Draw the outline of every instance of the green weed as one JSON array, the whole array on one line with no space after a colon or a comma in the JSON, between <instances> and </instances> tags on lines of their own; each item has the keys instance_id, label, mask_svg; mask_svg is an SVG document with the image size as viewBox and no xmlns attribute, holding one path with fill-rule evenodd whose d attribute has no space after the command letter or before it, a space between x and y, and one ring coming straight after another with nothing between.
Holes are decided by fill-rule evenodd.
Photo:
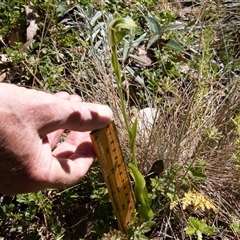
<instances>
[{"instance_id":1,"label":"green weed","mask_svg":"<svg viewBox=\"0 0 240 240\"><path fill-rule=\"evenodd\" d=\"M215 230L215 227L208 226L205 220L200 220L196 218L190 217L188 221L189 221L189 225L185 230L187 234L188 235L190 236L196 234L198 240L202 240L203 238L203 234L210 234L210 235L214 234Z\"/></svg>"}]
</instances>

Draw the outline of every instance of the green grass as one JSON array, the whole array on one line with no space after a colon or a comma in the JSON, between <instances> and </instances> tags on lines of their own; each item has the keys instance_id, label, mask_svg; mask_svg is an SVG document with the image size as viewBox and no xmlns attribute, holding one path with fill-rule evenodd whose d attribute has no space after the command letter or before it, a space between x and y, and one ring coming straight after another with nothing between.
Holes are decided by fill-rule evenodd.
<instances>
[{"instance_id":1,"label":"green grass","mask_svg":"<svg viewBox=\"0 0 240 240\"><path fill-rule=\"evenodd\" d=\"M27 42L20 38L13 44L9 42L9 36L12 31L26 32L26 16L22 5L30 2L25 0L11 1L4 0L0 3L1 15L0 27L1 31L0 54L7 54L12 60L5 81L55 93L62 90L80 95L84 101L107 104L112 108L117 126L124 155L127 162L132 161L132 153L129 144L128 130L125 126L122 109L124 105L130 128L136 117L140 123L139 110L147 107L154 108L153 125L144 132L138 129L135 145L137 164L144 177L152 164L158 160L162 160L165 168L146 183L154 215L153 221L144 221L136 215L131 226L128 239L168 239L168 235L174 239L187 239L191 236L206 239L239 239L240 225L239 184L240 174L239 169L240 161L239 156L240 128L239 113L240 109L239 42L236 32L240 32L239 23L239 13L235 10L239 5L232 7L213 2L203 3L196 1L178 3L173 1L146 1L122 2L118 4L114 1L107 1L101 6L93 0L91 7L87 2L71 1L64 3L59 0L31 1L40 16L38 25L40 30L35 41L30 44L26 51L22 46ZM51 190L11 197L2 196L0 212L0 237L11 239L121 239L104 182L97 162L95 162L86 177L77 185L63 191ZM122 71L122 80L123 100L121 102L117 79L111 67L111 54L107 39L107 25L112 18L116 9L123 17L128 16L133 18L137 26L136 30L131 30L119 44L117 49ZM148 50L146 47L153 38L154 33L158 34ZM174 25L176 20L180 21L178 26ZM155 32L161 28L164 32ZM148 65L141 58L151 63ZM159 25L154 24L155 20Z\"/></svg>"}]
</instances>

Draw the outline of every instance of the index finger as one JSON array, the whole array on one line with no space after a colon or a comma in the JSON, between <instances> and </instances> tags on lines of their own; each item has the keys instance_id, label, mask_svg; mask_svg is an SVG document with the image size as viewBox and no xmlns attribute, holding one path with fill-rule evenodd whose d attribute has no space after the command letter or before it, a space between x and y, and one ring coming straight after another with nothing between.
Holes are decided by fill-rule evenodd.
<instances>
[{"instance_id":1,"label":"index finger","mask_svg":"<svg viewBox=\"0 0 240 240\"><path fill-rule=\"evenodd\" d=\"M35 119L40 136L43 136L51 132L55 131L59 129L67 129L75 131L90 131L102 128L109 124L112 119L112 111L108 106L99 104L89 103L70 101L62 99L57 98L56 96L51 95L36 106L35 108L36 110L34 114L36 119Z\"/></svg>"}]
</instances>

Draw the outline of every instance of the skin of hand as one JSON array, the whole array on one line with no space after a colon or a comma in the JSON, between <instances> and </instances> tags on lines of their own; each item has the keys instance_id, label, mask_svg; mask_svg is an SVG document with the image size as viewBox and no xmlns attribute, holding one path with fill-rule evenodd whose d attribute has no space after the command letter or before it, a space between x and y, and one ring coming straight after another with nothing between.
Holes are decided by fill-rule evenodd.
<instances>
[{"instance_id":1,"label":"skin of hand","mask_svg":"<svg viewBox=\"0 0 240 240\"><path fill-rule=\"evenodd\" d=\"M112 111L108 106L82 102L79 96L61 92L54 95L40 91L18 87L12 84L0 83L0 192L6 195L14 195L20 193L35 192L47 188L64 188L76 184L84 177L92 163L95 156L92 145L89 133L93 130L99 129L107 125L112 119ZM57 144L65 129L70 130L64 142Z\"/></svg>"}]
</instances>

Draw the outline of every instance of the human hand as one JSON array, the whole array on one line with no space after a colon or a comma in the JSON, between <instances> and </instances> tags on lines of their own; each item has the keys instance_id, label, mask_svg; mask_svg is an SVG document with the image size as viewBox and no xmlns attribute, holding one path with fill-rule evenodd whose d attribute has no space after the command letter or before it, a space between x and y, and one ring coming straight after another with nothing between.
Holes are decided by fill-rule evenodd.
<instances>
[{"instance_id":1,"label":"human hand","mask_svg":"<svg viewBox=\"0 0 240 240\"><path fill-rule=\"evenodd\" d=\"M33 192L46 188L64 188L75 184L81 180L88 170L92 163L95 156L92 145L89 132L104 127L112 120L112 112L108 106L82 102L79 96L62 92L54 95L47 93L15 86L10 84L0 83L0 192L7 195L14 195L18 193ZM64 142L60 144L54 149L65 129L71 130Z\"/></svg>"}]
</instances>

